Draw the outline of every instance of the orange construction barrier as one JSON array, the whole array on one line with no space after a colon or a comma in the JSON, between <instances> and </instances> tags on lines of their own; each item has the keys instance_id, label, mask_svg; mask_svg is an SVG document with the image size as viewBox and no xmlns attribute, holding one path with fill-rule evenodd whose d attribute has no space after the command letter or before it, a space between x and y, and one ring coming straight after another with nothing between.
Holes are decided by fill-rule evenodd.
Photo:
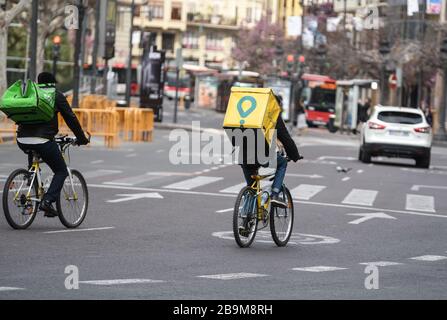
<instances>
[{"instance_id":1,"label":"orange construction barrier","mask_svg":"<svg viewBox=\"0 0 447 320\"><path fill-rule=\"evenodd\" d=\"M4 141L2 134L6 133L9 136L13 136L15 140L16 136L16 133L17 127L15 123L7 118L7 117L0 116L0 143L3 143Z\"/></svg>"}]
</instances>

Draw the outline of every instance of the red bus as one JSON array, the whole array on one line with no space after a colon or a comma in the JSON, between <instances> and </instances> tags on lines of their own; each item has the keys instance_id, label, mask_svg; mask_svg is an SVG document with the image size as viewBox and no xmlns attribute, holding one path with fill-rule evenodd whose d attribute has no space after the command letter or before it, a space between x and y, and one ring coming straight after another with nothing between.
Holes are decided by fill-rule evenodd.
<instances>
[{"instance_id":1,"label":"red bus","mask_svg":"<svg viewBox=\"0 0 447 320\"><path fill-rule=\"evenodd\" d=\"M327 126L330 120L330 116L335 113L336 91L336 80L326 76L314 74L304 74L301 79L305 81L304 96L306 101L305 104L306 118L307 122L310 127L321 126Z\"/></svg>"}]
</instances>

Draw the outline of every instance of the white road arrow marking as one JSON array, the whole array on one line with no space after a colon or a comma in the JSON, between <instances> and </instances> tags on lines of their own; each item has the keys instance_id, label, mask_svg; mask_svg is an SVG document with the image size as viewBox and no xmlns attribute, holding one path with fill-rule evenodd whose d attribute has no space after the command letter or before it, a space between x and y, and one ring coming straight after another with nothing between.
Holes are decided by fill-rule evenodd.
<instances>
[{"instance_id":1,"label":"white road arrow marking","mask_svg":"<svg viewBox=\"0 0 447 320\"><path fill-rule=\"evenodd\" d=\"M352 221L348 223L350 224L359 224L375 218L388 219L396 220L396 218L381 212L377 212L379 213L359 213L349 214L347 215L354 216L358 216L363 217Z\"/></svg>"},{"instance_id":2,"label":"white road arrow marking","mask_svg":"<svg viewBox=\"0 0 447 320\"><path fill-rule=\"evenodd\" d=\"M109 200L106 202L111 203L119 203L124 202L137 200L144 199L163 199L165 198L158 193L144 193L142 194L119 194L116 196L120 197L124 197L124 198L112 200Z\"/></svg>"}]
</instances>

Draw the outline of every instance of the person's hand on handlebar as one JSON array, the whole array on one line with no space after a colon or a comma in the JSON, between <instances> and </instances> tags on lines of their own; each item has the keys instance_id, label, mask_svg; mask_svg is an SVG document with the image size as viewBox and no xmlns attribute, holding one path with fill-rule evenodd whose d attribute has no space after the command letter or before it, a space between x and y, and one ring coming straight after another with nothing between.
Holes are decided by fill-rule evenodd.
<instances>
[{"instance_id":1,"label":"person's hand on handlebar","mask_svg":"<svg viewBox=\"0 0 447 320\"><path fill-rule=\"evenodd\" d=\"M76 144L77 146L88 145L90 142L91 136L89 132L88 134L87 132L88 138L78 139L80 138L76 139L75 145Z\"/></svg>"}]
</instances>

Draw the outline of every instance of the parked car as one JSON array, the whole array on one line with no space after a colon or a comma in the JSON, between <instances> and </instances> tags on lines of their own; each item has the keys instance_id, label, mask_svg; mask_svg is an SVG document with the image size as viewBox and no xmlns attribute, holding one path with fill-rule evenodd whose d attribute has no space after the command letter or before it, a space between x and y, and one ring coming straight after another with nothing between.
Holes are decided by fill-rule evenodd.
<instances>
[{"instance_id":1,"label":"parked car","mask_svg":"<svg viewBox=\"0 0 447 320\"><path fill-rule=\"evenodd\" d=\"M419 109L384 106L376 106L369 119L363 126L361 132L361 145L359 153L359 160L365 163L371 163L371 157L380 156L416 159L416 167L426 168L430 168L431 149L433 137L432 130L425 117L423 112Z\"/></svg>"}]
</instances>

